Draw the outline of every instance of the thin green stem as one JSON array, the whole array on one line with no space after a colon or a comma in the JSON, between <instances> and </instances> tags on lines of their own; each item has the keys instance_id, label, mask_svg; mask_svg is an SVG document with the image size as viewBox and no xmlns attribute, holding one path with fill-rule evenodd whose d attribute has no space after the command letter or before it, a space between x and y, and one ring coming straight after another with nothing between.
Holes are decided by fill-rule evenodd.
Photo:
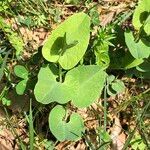
<instances>
[{"instance_id":1,"label":"thin green stem","mask_svg":"<svg viewBox=\"0 0 150 150\"><path fill-rule=\"evenodd\" d=\"M107 122L107 84L106 82L104 89L104 129L106 132Z\"/></svg>"},{"instance_id":2,"label":"thin green stem","mask_svg":"<svg viewBox=\"0 0 150 150\"><path fill-rule=\"evenodd\" d=\"M34 148L34 132L33 121L32 108L32 101L30 98L30 105L29 118L29 136L30 146L30 150L33 150Z\"/></svg>"},{"instance_id":3,"label":"thin green stem","mask_svg":"<svg viewBox=\"0 0 150 150\"><path fill-rule=\"evenodd\" d=\"M62 68L59 63L59 82L63 83L62 82Z\"/></svg>"}]
</instances>

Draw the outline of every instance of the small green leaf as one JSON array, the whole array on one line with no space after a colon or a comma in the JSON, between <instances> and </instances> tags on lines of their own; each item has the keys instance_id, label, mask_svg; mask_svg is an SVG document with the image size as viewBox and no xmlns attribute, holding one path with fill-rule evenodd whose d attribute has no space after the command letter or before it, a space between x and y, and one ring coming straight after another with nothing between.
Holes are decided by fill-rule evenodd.
<instances>
[{"instance_id":1,"label":"small green leaf","mask_svg":"<svg viewBox=\"0 0 150 150\"><path fill-rule=\"evenodd\" d=\"M115 76L114 75L111 75L107 76L107 83L108 85L112 83L115 79Z\"/></svg>"},{"instance_id":2,"label":"small green leaf","mask_svg":"<svg viewBox=\"0 0 150 150\"><path fill-rule=\"evenodd\" d=\"M131 31L129 32L125 32L125 40L131 54L134 58L139 59L148 58L150 55L150 46L149 46L144 43L143 42L141 39L136 43L133 36L132 32Z\"/></svg>"},{"instance_id":3,"label":"small green leaf","mask_svg":"<svg viewBox=\"0 0 150 150\"><path fill-rule=\"evenodd\" d=\"M115 79L114 83L113 81L111 85L112 89L118 93L120 93L124 91L125 90L125 86L123 82L122 81L117 79L116 81Z\"/></svg>"},{"instance_id":4,"label":"small green leaf","mask_svg":"<svg viewBox=\"0 0 150 150\"><path fill-rule=\"evenodd\" d=\"M107 131L103 130L105 129L100 128L99 130L99 134L100 138L104 141L102 142L107 142L111 141L111 138Z\"/></svg>"},{"instance_id":5,"label":"small green leaf","mask_svg":"<svg viewBox=\"0 0 150 150\"><path fill-rule=\"evenodd\" d=\"M26 88L27 80L23 80L19 82L16 86L16 93L19 95L23 95Z\"/></svg>"},{"instance_id":6,"label":"small green leaf","mask_svg":"<svg viewBox=\"0 0 150 150\"><path fill-rule=\"evenodd\" d=\"M110 96L116 96L117 94L117 92L112 89L111 85L108 85L107 88L107 94Z\"/></svg>"},{"instance_id":7,"label":"small green leaf","mask_svg":"<svg viewBox=\"0 0 150 150\"><path fill-rule=\"evenodd\" d=\"M67 123L64 119L65 116L67 115L65 109L61 106L59 105L55 107L51 110L49 117L49 126L52 133L59 141L71 140L72 141L77 140L81 138L82 134L84 131L84 125L81 117L77 113L73 113L70 117L69 123L68 121Z\"/></svg>"},{"instance_id":8,"label":"small green leaf","mask_svg":"<svg viewBox=\"0 0 150 150\"><path fill-rule=\"evenodd\" d=\"M11 100L8 99L4 97L2 99L2 104L6 106L10 106L11 104Z\"/></svg>"},{"instance_id":9,"label":"small green leaf","mask_svg":"<svg viewBox=\"0 0 150 150\"><path fill-rule=\"evenodd\" d=\"M23 79L28 79L28 71L27 70L24 66L20 65L16 65L14 68L14 71L15 75Z\"/></svg>"}]
</instances>

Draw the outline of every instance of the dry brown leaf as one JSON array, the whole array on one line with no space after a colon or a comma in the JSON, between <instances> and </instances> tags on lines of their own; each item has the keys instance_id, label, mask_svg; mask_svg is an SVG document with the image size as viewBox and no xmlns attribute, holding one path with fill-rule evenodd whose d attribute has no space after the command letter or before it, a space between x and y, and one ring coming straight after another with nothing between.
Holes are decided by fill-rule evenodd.
<instances>
[{"instance_id":1,"label":"dry brown leaf","mask_svg":"<svg viewBox=\"0 0 150 150\"><path fill-rule=\"evenodd\" d=\"M112 144L112 149L115 150L122 150L123 147L126 139L126 135L122 132L122 129L120 121L117 117L113 118L115 119L113 127L111 130L111 134Z\"/></svg>"},{"instance_id":2,"label":"dry brown leaf","mask_svg":"<svg viewBox=\"0 0 150 150\"><path fill-rule=\"evenodd\" d=\"M115 13L116 12L110 12L110 13L103 15L102 15L100 19L101 21L100 25L104 27L112 21L114 17Z\"/></svg>"},{"instance_id":3,"label":"dry brown leaf","mask_svg":"<svg viewBox=\"0 0 150 150\"><path fill-rule=\"evenodd\" d=\"M14 138L12 134L9 130L5 129L1 129L0 132L0 150L13 150L13 144Z\"/></svg>"}]
</instances>

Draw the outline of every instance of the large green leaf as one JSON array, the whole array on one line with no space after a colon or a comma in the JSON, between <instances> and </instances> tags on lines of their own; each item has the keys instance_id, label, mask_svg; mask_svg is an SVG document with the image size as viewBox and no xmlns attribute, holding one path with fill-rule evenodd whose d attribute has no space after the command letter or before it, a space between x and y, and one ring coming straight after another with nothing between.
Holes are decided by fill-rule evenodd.
<instances>
[{"instance_id":1,"label":"large green leaf","mask_svg":"<svg viewBox=\"0 0 150 150\"><path fill-rule=\"evenodd\" d=\"M49 118L49 126L52 133L59 141L70 140L76 140L80 138L81 138L82 134L83 131L84 133L84 125L82 119L79 114L73 113L70 117L70 121L68 122L64 121L64 117L66 116L66 112L64 108L62 106L58 105L59 106L54 107L50 113Z\"/></svg>"},{"instance_id":2,"label":"large green leaf","mask_svg":"<svg viewBox=\"0 0 150 150\"><path fill-rule=\"evenodd\" d=\"M135 42L134 37L131 31L129 32L125 32L125 40L130 52L133 57L137 59L148 58L150 54L150 46L143 42L141 39L137 42Z\"/></svg>"},{"instance_id":3,"label":"large green leaf","mask_svg":"<svg viewBox=\"0 0 150 150\"><path fill-rule=\"evenodd\" d=\"M90 34L90 20L89 16L84 13L76 13L70 17L56 28L48 38L42 49L42 53L45 59L51 62L59 62L61 66L65 69L70 69L72 68L80 61L84 54L87 48L89 42Z\"/></svg>"},{"instance_id":4,"label":"large green leaf","mask_svg":"<svg viewBox=\"0 0 150 150\"><path fill-rule=\"evenodd\" d=\"M149 36L150 34L150 1L148 0L140 0L138 6L137 6L133 15L133 23L134 27L138 30L140 30L140 29L142 26L144 30Z\"/></svg>"},{"instance_id":5,"label":"large green leaf","mask_svg":"<svg viewBox=\"0 0 150 150\"><path fill-rule=\"evenodd\" d=\"M62 83L56 81L56 77L53 73L49 66L46 67L41 69L38 76L38 81L36 85L34 90L35 96L37 100L38 101L44 104L48 104L55 101L62 104L66 103L71 100L74 105L78 107L86 107L92 104L95 100L99 98L100 95L104 85L106 74L99 66L92 65L90 66L80 66L71 70L66 74L65 81Z\"/></svg>"},{"instance_id":6,"label":"large green leaf","mask_svg":"<svg viewBox=\"0 0 150 150\"><path fill-rule=\"evenodd\" d=\"M70 83L69 83L74 90L72 93L71 98L74 105L78 107L86 107L90 105L97 99L98 99L101 94L102 89L103 89L106 76L106 74L99 66L93 65L89 66L81 66L76 68L72 70L67 73L66 80L70 80Z\"/></svg>"}]
</instances>

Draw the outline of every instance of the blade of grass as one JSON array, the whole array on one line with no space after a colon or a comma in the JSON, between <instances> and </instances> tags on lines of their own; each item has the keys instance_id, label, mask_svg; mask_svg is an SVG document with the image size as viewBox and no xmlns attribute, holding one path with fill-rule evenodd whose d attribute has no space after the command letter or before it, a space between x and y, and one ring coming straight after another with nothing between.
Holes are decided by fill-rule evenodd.
<instances>
[{"instance_id":1,"label":"blade of grass","mask_svg":"<svg viewBox=\"0 0 150 150\"><path fill-rule=\"evenodd\" d=\"M143 117L150 105L150 100L147 105L144 107L141 115L140 118L137 118L137 121L135 129L132 131L126 141L122 150L126 150L128 147L130 143L130 142L132 139L139 125L140 124Z\"/></svg>"},{"instance_id":2,"label":"blade of grass","mask_svg":"<svg viewBox=\"0 0 150 150\"><path fill-rule=\"evenodd\" d=\"M32 101L30 98L30 104L29 117L29 136L30 146L30 150L33 150L34 148L34 132L33 121L32 108Z\"/></svg>"},{"instance_id":3,"label":"blade of grass","mask_svg":"<svg viewBox=\"0 0 150 150\"><path fill-rule=\"evenodd\" d=\"M11 121L9 117L9 115L6 108L4 106L4 110L6 115L6 119L7 123L11 129L14 135L15 135L19 142L21 149L22 150L26 150L26 146L25 146L20 138L17 133L13 126L12 127Z\"/></svg>"}]
</instances>

